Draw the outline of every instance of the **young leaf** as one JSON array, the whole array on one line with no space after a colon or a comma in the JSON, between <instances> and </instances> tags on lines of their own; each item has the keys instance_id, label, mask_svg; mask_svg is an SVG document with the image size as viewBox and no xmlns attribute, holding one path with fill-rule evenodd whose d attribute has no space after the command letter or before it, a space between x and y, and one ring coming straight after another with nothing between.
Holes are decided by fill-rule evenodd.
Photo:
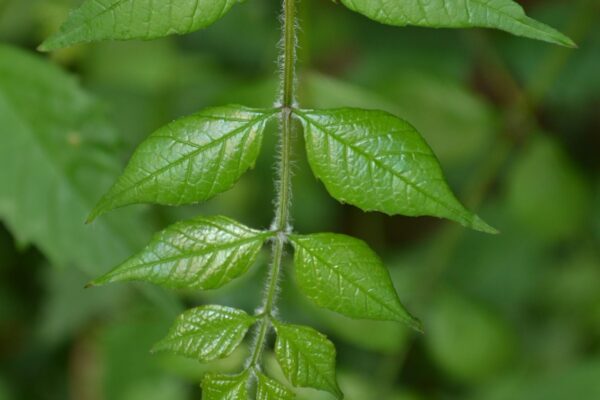
<instances>
[{"instance_id":1,"label":"young leaf","mask_svg":"<svg viewBox=\"0 0 600 400\"><path fill-rule=\"evenodd\" d=\"M378 22L389 25L402 26L408 25L439 28L458 28L479 27L500 29L516 35L544 41L570 47L575 47L573 41L556 30L527 16L520 5L511 0L433 0L429 1L417 0L388 1L382 0L341 0L343 4L352 10L362 14Z\"/></svg>"},{"instance_id":2,"label":"young leaf","mask_svg":"<svg viewBox=\"0 0 600 400\"><path fill-rule=\"evenodd\" d=\"M246 371L238 375L228 375L213 373L206 374L202 382L202 400L248 400L247 388L249 375Z\"/></svg>"},{"instance_id":3,"label":"young leaf","mask_svg":"<svg viewBox=\"0 0 600 400\"><path fill-rule=\"evenodd\" d=\"M254 262L264 242L272 233L254 230L228 218L220 216L213 217L198 217L194 219L177 223L158 233L142 251L127 260L105 275L91 282L91 285L100 285L117 281L141 280L168 287L175 288L210 289L218 288L247 271Z\"/></svg>"},{"instance_id":4,"label":"young leaf","mask_svg":"<svg viewBox=\"0 0 600 400\"><path fill-rule=\"evenodd\" d=\"M167 336L153 347L153 351L165 351L206 362L225 357L229 355L239 346L251 325L255 322L255 318L238 309L215 305L209 305L191 309L179 316Z\"/></svg>"},{"instance_id":5,"label":"young leaf","mask_svg":"<svg viewBox=\"0 0 600 400\"><path fill-rule=\"evenodd\" d=\"M275 346L275 355L284 373L294 386L303 387L309 387L327 391L331 393L339 399L343 397L336 380L335 373L335 361L336 353L334 345L328 340L326 336L309 327L278 323L274 324L277 335Z\"/></svg>"},{"instance_id":6,"label":"young leaf","mask_svg":"<svg viewBox=\"0 0 600 400\"><path fill-rule=\"evenodd\" d=\"M497 232L477 216L466 210L453 194L445 181L439 162L428 145L415 129L405 121L383 111L341 108L328 110L295 110L305 128L306 145L309 163L315 175L322 180L330 194L340 201L352 204L366 211L380 211L391 215L398 214L413 216L429 215L451 219L476 230L491 233Z\"/></svg>"},{"instance_id":7,"label":"young leaf","mask_svg":"<svg viewBox=\"0 0 600 400\"><path fill-rule=\"evenodd\" d=\"M89 215L88 222L101 214L112 209L135 203L154 203L166 205L180 205L200 202L230 188L246 170L253 166L259 152L264 128L268 119L273 115L273 111L252 109L241 106L232 105L221 107L209 108L198 113L175 121L155 132L137 148L122 175Z\"/></svg>"},{"instance_id":8,"label":"young leaf","mask_svg":"<svg viewBox=\"0 0 600 400\"><path fill-rule=\"evenodd\" d=\"M241 0L163 0L159 1L147 0L86 0L80 7L71 13L59 32L48 39L40 46L40 50L47 51L80 43L85 43L103 40L152 39L174 34L183 34L207 27L222 17L234 5Z\"/></svg>"},{"instance_id":9,"label":"young leaf","mask_svg":"<svg viewBox=\"0 0 600 400\"><path fill-rule=\"evenodd\" d=\"M328 233L308 235L292 235L291 240L295 249L294 262L298 286L305 295L318 306L335 311L350 317L383 320L391 320L405 322L420 331L420 324L403 307L394 288L388 272L377 255L363 241L344 235Z\"/></svg>"},{"instance_id":10,"label":"young leaf","mask_svg":"<svg viewBox=\"0 0 600 400\"><path fill-rule=\"evenodd\" d=\"M293 400L296 395L280 383L258 372L257 377L257 385L256 400Z\"/></svg>"}]
</instances>

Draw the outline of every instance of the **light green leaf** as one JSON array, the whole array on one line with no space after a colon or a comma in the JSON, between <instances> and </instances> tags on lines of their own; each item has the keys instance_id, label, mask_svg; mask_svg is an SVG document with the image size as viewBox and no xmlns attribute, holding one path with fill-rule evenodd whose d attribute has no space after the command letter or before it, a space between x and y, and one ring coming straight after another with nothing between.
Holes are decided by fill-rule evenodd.
<instances>
[{"instance_id":1,"label":"light green leaf","mask_svg":"<svg viewBox=\"0 0 600 400\"><path fill-rule=\"evenodd\" d=\"M230 188L246 170L253 166L259 153L263 131L267 121L273 114L272 110L251 109L241 106L232 105L206 109L196 114L179 119L156 131L137 148L122 175L90 214L88 221L112 209L135 203L153 203L167 205L193 204L207 199Z\"/></svg>"},{"instance_id":2,"label":"light green leaf","mask_svg":"<svg viewBox=\"0 0 600 400\"><path fill-rule=\"evenodd\" d=\"M99 187L110 184L118 173L119 156L117 150L118 136L103 116L99 103L81 89L74 79L52 64L26 52L0 44L0 218L15 237L21 247L33 244L56 266L74 266L92 274L98 274L98 266L114 264L128 255L145 240L147 226L139 215L125 210L100 222L92 229L83 225L86 214L100 194Z\"/></svg>"},{"instance_id":3,"label":"light green leaf","mask_svg":"<svg viewBox=\"0 0 600 400\"><path fill-rule=\"evenodd\" d=\"M445 181L439 162L428 145L416 130L407 122L383 111L340 108L328 110L295 110L304 126L307 152L310 165L315 175L322 180L330 194L340 201L354 205L366 211L380 211L390 215L398 214L412 216L428 215L451 219L476 230L491 233L497 232L477 216L466 210L453 194Z\"/></svg>"},{"instance_id":4,"label":"light green leaf","mask_svg":"<svg viewBox=\"0 0 600 400\"><path fill-rule=\"evenodd\" d=\"M158 233L141 252L133 256L102 277L92 281L90 285L100 285L117 281L141 280L168 287L175 288L210 289L218 288L247 271L254 262L264 242L272 233L254 230L228 218L220 216L198 218L177 223Z\"/></svg>"},{"instance_id":5,"label":"light green leaf","mask_svg":"<svg viewBox=\"0 0 600 400\"><path fill-rule=\"evenodd\" d=\"M213 373L206 374L202 382L203 400L247 400L248 398L247 388L249 375L246 371L238 375L228 375Z\"/></svg>"},{"instance_id":6,"label":"light green leaf","mask_svg":"<svg viewBox=\"0 0 600 400\"><path fill-rule=\"evenodd\" d=\"M284 373L294 386L307 387L328 391L339 399L343 397L336 380L335 373L335 363L336 353L334 345L328 340L326 336L309 327L278 323L274 324L277 335L275 346L276 357Z\"/></svg>"},{"instance_id":7,"label":"light green leaf","mask_svg":"<svg viewBox=\"0 0 600 400\"><path fill-rule=\"evenodd\" d=\"M163 0L159 1L147 0L86 0L80 7L71 13L59 32L48 39L40 46L41 50L47 51L80 43L86 43L104 40L153 39L174 34L186 34L208 26L224 16L239 0Z\"/></svg>"},{"instance_id":8,"label":"light green leaf","mask_svg":"<svg viewBox=\"0 0 600 400\"><path fill-rule=\"evenodd\" d=\"M280 383L258 372L257 377L257 387L256 400L291 400L295 398L295 394Z\"/></svg>"},{"instance_id":9,"label":"light green leaf","mask_svg":"<svg viewBox=\"0 0 600 400\"><path fill-rule=\"evenodd\" d=\"M397 1L375 0L340 0L349 8L383 24L402 26L408 25L439 28L460 28L479 27L500 29L516 35L544 41L570 47L575 47L573 41L556 30L527 16L519 4L511 0L407 0Z\"/></svg>"},{"instance_id":10,"label":"light green leaf","mask_svg":"<svg viewBox=\"0 0 600 400\"><path fill-rule=\"evenodd\" d=\"M417 330L421 329L419 323L403 307L397 295L388 272L377 255L363 241L344 235L328 233L307 235L292 235L291 240L295 249L294 262L298 286L309 299L319 306L355 318L402 321L407 323Z\"/></svg>"},{"instance_id":11,"label":"light green leaf","mask_svg":"<svg viewBox=\"0 0 600 400\"><path fill-rule=\"evenodd\" d=\"M227 357L239 346L251 325L255 323L255 318L240 310L228 307L215 305L208 305L189 310L179 316L167 336L153 347L153 351L165 351L206 362L221 358Z\"/></svg>"}]
</instances>

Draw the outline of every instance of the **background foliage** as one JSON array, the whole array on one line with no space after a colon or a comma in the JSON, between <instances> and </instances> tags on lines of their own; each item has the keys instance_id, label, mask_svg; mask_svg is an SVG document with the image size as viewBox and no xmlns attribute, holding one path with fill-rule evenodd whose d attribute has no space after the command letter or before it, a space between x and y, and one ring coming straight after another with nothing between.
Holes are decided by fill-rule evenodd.
<instances>
[{"instance_id":1,"label":"background foliage","mask_svg":"<svg viewBox=\"0 0 600 400\"><path fill-rule=\"evenodd\" d=\"M600 134L600 4L597 0L553 1L520 1L531 15L560 29L576 41L580 49L571 50L489 31L454 31L380 26L330 1L302 1L300 102L306 107L353 106L384 109L411 121L430 142L458 196L503 233L492 237L433 219L388 217L337 204L311 175L302 152L297 154L293 213L296 228L302 232L333 231L361 237L383 256L404 303L423 321L426 335L416 335L396 323L356 321L313 308L287 284L282 297L283 314L292 322L313 325L336 342L340 386L349 399L600 399ZM259 107L271 106L275 95L279 4L262 1L243 2L212 27L188 36L147 42L105 43L69 48L49 56L36 54L35 47L62 22L77 0L0 0L0 399L146 400L199 398L200 388L189 384L215 368L174 356L148 354L149 347L166 333L176 314L185 306L216 302L249 310L256 308L266 260L258 263L249 276L216 292L174 294L145 285L122 285L85 291L82 285L139 249L151 233L177 220L201 214L226 214L250 226L267 227L271 219L273 135L267 134L258 165L231 190L196 208L131 207L84 227L85 216L122 167L133 147L152 131L175 118L209 106L233 102ZM246 354L243 348L215 366L224 372L237 367ZM305 390L299 398L326 399L328 394Z\"/></svg>"}]
</instances>

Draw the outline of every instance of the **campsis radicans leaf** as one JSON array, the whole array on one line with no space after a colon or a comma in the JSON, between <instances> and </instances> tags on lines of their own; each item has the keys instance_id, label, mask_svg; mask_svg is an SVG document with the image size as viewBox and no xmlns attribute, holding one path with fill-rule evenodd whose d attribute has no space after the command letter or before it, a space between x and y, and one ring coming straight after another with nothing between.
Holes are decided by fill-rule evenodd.
<instances>
[{"instance_id":1,"label":"campsis radicans leaf","mask_svg":"<svg viewBox=\"0 0 600 400\"><path fill-rule=\"evenodd\" d=\"M186 221L179 222L158 233L142 251L134 255L108 273L89 284L93 286L119 281L145 281L171 288L208 289L218 288L247 271L254 262L263 244L273 233L254 230L226 217L220 216L212 217L199 217Z\"/></svg>"},{"instance_id":2,"label":"campsis radicans leaf","mask_svg":"<svg viewBox=\"0 0 600 400\"><path fill-rule=\"evenodd\" d=\"M251 325L256 321L255 317L250 316L242 310L216 305L209 305L190 309L179 316L167 336L153 347L153 351L164 351L196 359L205 362L227 357L239 346Z\"/></svg>"},{"instance_id":3,"label":"campsis radicans leaf","mask_svg":"<svg viewBox=\"0 0 600 400\"><path fill-rule=\"evenodd\" d=\"M550 27L527 16L519 4L511 0L406 0L398 1L376 0L340 0L348 8L383 24L399 26L411 25L416 26L438 28L461 28L478 27L499 29L516 35L544 41L570 47L575 47L574 42L565 35Z\"/></svg>"},{"instance_id":4,"label":"campsis radicans leaf","mask_svg":"<svg viewBox=\"0 0 600 400\"><path fill-rule=\"evenodd\" d=\"M453 194L445 180L439 162L428 145L418 132L408 122L382 111L347 108L325 110L295 110L303 125L309 163L314 173L324 184L331 195L340 201L354 205L366 211L380 211L390 215L397 214L411 216L434 216L454 220L467 227L492 234L498 232L464 207Z\"/></svg>"},{"instance_id":5,"label":"campsis radicans leaf","mask_svg":"<svg viewBox=\"0 0 600 400\"><path fill-rule=\"evenodd\" d=\"M361 240L342 234L322 233L307 235L292 235L291 240L295 250L294 260L297 284L302 292L315 304L350 317L404 322L421 331L420 323L408 313L401 303L395 290L387 270L377 255Z\"/></svg>"},{"instance_id":6,"label":"campsis radicans leaf","mask_svg":"<svg viewBox=\"0 0 600 400\"><path fill-rule=\"evenodd\" d=\"M276 322L274 325L277 336L275 347L275 355L285 375L295 387L309 387L329 392L339 399L343 397L336 380L335 367L336 350L333 344L328 340L326 336L309 327Z\"/></svg>"},{"instance_id":7,"label":"campsis radicans leaf","mask_svg":"<svg viewBox=\"0 0 600 400\"><path fill-rule=\"evenodd\" d=\"M235 105L207 109L175 121L156 131L138 146L121 176L95 207L87 220L91 221L105 212L115 208L137 203L150 203L166 205L194 204L208 199L230 188L244 172L253 166L259 153L264 129L267 122L274 114L273 110L253 109Z\"/></svg>"},{"instance_id":8,"label":"campsis radicans leaf","mask_svg":"<svg viewBox=\"0 0 600 400\"><path fill-rule=\"evenodd\" d=\"M239 0L163 0L159 1L147 0L86 0L79 8L73 11L57 33L49 38L40 46L40 50L48 51L80 43L85 43L103 40L153 39L175 34L186 34L207 27L225 15Z\"/></svg>"}]
</instances>

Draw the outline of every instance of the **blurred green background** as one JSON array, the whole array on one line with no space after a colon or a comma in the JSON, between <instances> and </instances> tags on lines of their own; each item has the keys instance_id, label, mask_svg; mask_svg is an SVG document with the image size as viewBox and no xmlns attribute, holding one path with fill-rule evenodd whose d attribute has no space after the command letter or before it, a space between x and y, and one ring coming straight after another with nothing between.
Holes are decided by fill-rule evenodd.
<instances>
[{"instance_id":1,"label":"blurred green background","mask_svg":"<svg viewBox=\"0 0 600 400\"><path fill-rule=\"evenodd\" d=\"M309 172L299 136L296 142L293 217L300 232L339 231L365 239L385 260L404 304L424 322L426 334L416 335L397 324L351 320L312 307L296 293L290 267L281 297L281 315L288 321L312 325L328 335L338 346L338 379L349 400L423 400L428 399L511 400L600 399L600 0L520 0L530 15L563 31L580 45L575 51L491 31L430 30L381 26L328 0L301 0L300 98L304 107L354 106L385 109L414 123L437 153L457 196L503 233L495 237L476 233L437 219L390 217L343 206L331 199ZM200 214L225 214L255 227L267 227L271 220L273 158L276 131L272 126L258 165L231 190L200 206L176 208L137 206L115 212L86 227L85 215L119 172L135 145L160 125L207 106L237 103L258 107L273 104L277 90L277 54L279 1L246 1L209 29L186 36L147 42L102 43L66 49L49 55L36 53L35 47L60 25L77 0L0 0L0 400L19 399L129 400L200 399L200 377L210 368L233 372L247 355L244 347L227 360L209 365L175 357L149 354L150 345L165 334L175 315L187 306L216 302L252 311L258 304L268 253L264 255L249 275L217 292L170 292L145 285L127 284L84 290L84 284L141 247L153 232L178 219ZM303 400L329 399L328 395L309 390L297 392ZM270 372L279 374L271 354L267 356Z\"/></svg>"}]
</instances>

